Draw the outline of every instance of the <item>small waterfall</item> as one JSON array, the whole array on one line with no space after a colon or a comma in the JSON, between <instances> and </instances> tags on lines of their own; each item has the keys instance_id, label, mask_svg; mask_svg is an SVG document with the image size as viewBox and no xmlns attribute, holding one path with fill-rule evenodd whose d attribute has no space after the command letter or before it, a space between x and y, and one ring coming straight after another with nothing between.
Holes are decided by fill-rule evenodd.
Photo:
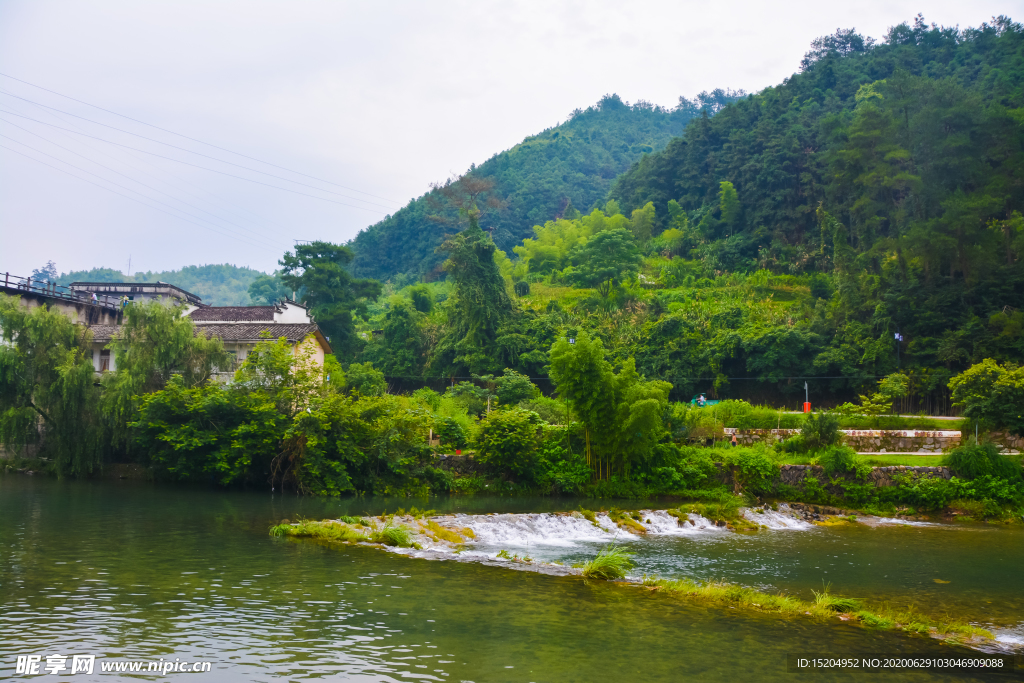
<instances>
[{"instance_id":1,"label":"small waterfall","mask_svg":"<svg viewBox=\"0 0 1024 683\"><path fill-rule=\"evenodd\" d=\"M765 526L773 530L802 530L811 529L814 525L796 516L786 504L780 504L777 511L765 507L761 513L751 509L745 510L743 514L745 519Z\"/></svg>"},{"instance_id":2,"label":"small waterfall","mask_svg":"<svg viewBox=\"0 0 1024 683\"><path fill-rule=\"evenodd\" d=\"M674 536L691 535L696 533L717 532L727 531L724 527L718 527L714 522L696 514L689 513L686 520L681 520L663 510L643 510L639 512L641 518L640 522L647 531L648 535L670 535Z\"/></svg>"},{"instance_id":3,"label":"small waterfall","mask_svg":"<svg viewBox=\"0 0 1024 683\"><path fill-rule=\"evenodd\" d=\"M570 547L579 542L611 542L619 531L606 516L597 516L599 528L580 515L561 515L545 513L532 514L460 515L454 520L457 525L471 528L476 536L476 542L482 545L519 547L530 545L537 545Z\"/></svg>"},{"instance_id":4,"label":"small waterfall","mask_svg":"<svg viewBox=\"0 0 1024 683\"><path fill-rule=\"evenodd\" d=\"M606 543L616 540L635 540L644 536L681 536L702 533L725 533L726 529L699 515L689 514L687 520L682 521L662 510L642 510L637 513L641 518L638 522L646 530L646 534L640 534L627 528L619 528L605 513L597 513L595 526L578 513L566 514L541 513L537 514L462 515L451 518L437 518L441 524L449 523L471 528L476 536L476 543L485 546L515 547L534 546L551 546L572 547L579 543Z\"/></svg>"}]
</instances>

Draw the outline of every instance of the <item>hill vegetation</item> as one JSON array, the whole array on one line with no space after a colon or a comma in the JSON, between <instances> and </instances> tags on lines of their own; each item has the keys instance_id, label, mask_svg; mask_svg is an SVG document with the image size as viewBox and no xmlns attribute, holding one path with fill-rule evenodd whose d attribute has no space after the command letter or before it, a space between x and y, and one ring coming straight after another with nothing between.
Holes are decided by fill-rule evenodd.
<instances>
[{"instance_id":1,"label":"hill vegetation","mask_svg":"<svg viewBox=\"0 0 1024 683\"><path fill-rule=\"evenodd\" d=\"M782 84L704 115L661 152L648 153L611 187L611 197L580 213L575 198L516 244L497 244L488 229L510 197L495 178L472 173L433 190L428 198L441 222L429 241L393 244L415 258L428 244L440 270L380 283L350 274L351 248L317 241L284 255L279 273L253 281L253 298L293 288L335 332L337 353L320 366L295 355L284 340L267 340L247 354L231 385L208 381L226 359L218 341L194 336L189 318L157 304L127 308L128 334L115 346L117 370L96 383L88 334L55 311L24 308L0 296L0 442L12 453L44 453L61 473L85 474L112 460L145 463L158 476L182 481L279 486L306 493L548 492L609 496L684 495L711 503L733 496L718 484L714 462L726 462L748 494L859 507L890 515L902 510L969 510L975 518L1020 519L1024 496L1019 460L984 442L985 433L1024 431L1024 217L1024 27L1005 19L962 31L923 24L894 26L880 45L849 30L816 41L798 73ZM933 421L900 419L896 412L962 412L981 432L945 460L957 476L948 480L907 475L885 490L869 485L863 463L843 443L838 427L934 427ZM709 449L727 426L802 427L801 434L776 445ZM830 484L807 480L799 487L778 484L779 466L792 458L822 465ZM454 476L433 454L474 447L482 475ZM801 403L807 390L814 404L834 411L809 418L783 415L779 405ZM696 392L730 400L708 408L692 404Z\"/></svg>"},{"instance_id":2,"label":"hill vegetation","mask_svg":"<svg viewBox=\"0 0 1024 683\"><path fill-rule=\"evenodd\" d=\"M817 40L799 72L780 85L742 99L696 121L662 151L646 155L615 182L603 211L571 212L534 228L534 235L515 247L516 263L496 254L519 308L474 355L439 356L427 342L452 324L449 308L421 314L418 372L426 376L487 374L508 367L535 377L546 374L547 351L557 338L587 332L601 338L611 359L635 359L637 369L648 377L673 382L673 397L687 398L695 392L764 399L803 394L805 380L817 401L836 405L871 391L877 379L900 370L910 379L904 410L949 411L949 378L986 358L1016 362L1024 360L1024 218L1024 28L1004 18L967 31L930 26L919 20L892 28L880 45L849 30ZM397 354L389 327L401 302L382 301L368 327L382 330L366 351L388 374L409 375L411 366L389 367ZM439 299L450 290L434 284Z\"/></svg>"},{"instance_id":3,"label":"hill vegetation","mask_svg":"<svg viewBox=\"0 0 1024 683\"><path fill-rule=\"evenodd\" d=\"M100 268L57 274L56 268L51 261L47 266L33 272L33 278L40 277L64 286L76 281L97 282L153 282L160 281L175 285L201 297L204 303L218 306L247 305L251 303L249 287L258 277L266 275L259 270L227 264L214 264L198 266L187 266L178 270L137 272L129 276L118 270L107 268Z\"/></svg>"},{"instance_id":4,"label":"hill vegetation","mask_svg":"<svg viewBox=\"0 0 1024 683\"><path fill-rule=\"evenodd\" d=\"M702 111L713 113L742 94L718 89L690 100L681 97L677 108L667 109L641 101L631 105L611 94L585 110L576 109L566 122L542 132L468 170L473 179L493 181L493 189L481 203L480 227L489 231L498 247L507 251L530 234L531 226L564 214L569 204L587 210L603 201L614 179L644 154L661 149ZM440 186L362 232L349 244L354 250L353 274L385 281L408 273L397 281L405 283L423 276L438 278L443 257L434 253L448 235L457 231L458 213L443 201Z\"/></svg>"}]
</instances>

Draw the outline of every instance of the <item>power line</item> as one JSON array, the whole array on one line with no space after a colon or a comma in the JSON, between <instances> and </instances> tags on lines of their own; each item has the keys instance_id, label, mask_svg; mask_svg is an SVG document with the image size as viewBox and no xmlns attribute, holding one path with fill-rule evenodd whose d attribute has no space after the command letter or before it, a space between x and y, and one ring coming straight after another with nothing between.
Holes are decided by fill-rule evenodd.
<instances>
[{"instance_id":1,"label":"power line","mask_svg":"<svg viewBox=\"0 0 1024 683\"><path fill-rule=\"evenodd\" d=\"M165 202L149 197L138 191L110 180L88 170L82 168L64 160L37 149L25 143L0 133L0 137L5 138L26 147L31 150L62 163L82 172L128 191L139 195L150 201L160 204L185 215L205 222L209 224L210 221L184 211ZM255 241L242 234L235 233L236 236L244 239L248 239L253 246L260 246L272 248L280 248L280 246L264 241L257 240Z\"/></svg>"},{"instance_id":2,"label":"power line","mask_svg":"<svg viewBox=\"0 0 1024 683\"><path fill-rule=\"evenodd\" d=\"M224 206L206 196L175 185L162 176L168 175L175 180L195 190L203 192L203 188L173 172L166 167L157 165L156 160L149 159L136 152L125 150L118 150L131 159L145 165L147 169L142 169L131 163L127 165L138 173L151 175L159 182L166 183L174 190L183 192L193 199L213 206L223 212L233 215L242 221L250 223L254 222L258 223L267 220L266 216L256 214L242 205L231 207ZM77 138L72 138L77 143L92 151L119 163L125 163L123 159L102 148L90 145L87 141ZM69 121L52 111L46 113L84 133L84 129L73 121ZM261 223L261 228L268 229L275 234L280 231L291 229L279 224L271 229ZM254 234L267 234L253 230ZM244 212L247 216L242 216L239 212ZM68 136L67 132L61 134Z\"/></svg>"},{"instance_id":3,"label":"power line","mask_svg":"<svg viewBox=\"0 0 1024 683\"><path fill-rule=\"evenodd\" d=\"M401 202L378 196L307 174L300 172L225 148L167 129L134 118L75 98L1 72L0 76L8 78L30 86L120 117L186 139L273 167L336 186L397 204L401 204Z\"/></svg>"},{"instance_id":4,"label":"power line","mask_svg":"<svg viewBox=\"0 0 1024 683\"><path fill-rule=\"evenodd\" d=\"M237 238L193 221L170 212L151 205L137 198L122 193L100 184L82 177L76 175L66 170L30 156L24 153L4 145L0 144L0 148L6 149L38 163L71 176L82 181L96 186L120 196L141 204L149 208L196 225L201 228L211 230L223 236L233 239ZM267 246L249 242L252 246L263 247Z\"/></svg>"},{"instance_id":5,"label":"power line","mask_svg":"<svg viewBox=\"0 0 1024 683\"><path fill-rule=\"evenodd\" d=\"M262 171L197 152L152 138L134 133L126 130L98 122L66 112L33 102L20 97L18 98L45 108L62 113L133 136L149 141L164 145L190 154L194 154L201 157L263 175L331 194L390 210L394 208L329 190L274 174ZM47 125L60 128L54 124L38 120L19 113L4 112L25 118ZM112 144L120 144L100 138L89 135L95 139ZM81 135L88 135L79 131L72 131L69 129L62 129ZM1 94L10 94L0 90ZM127 147L131 150L136 148ZM14 97L18 96L10 95Z\"/></svg>"},{"instance_id":6,"label":"power line","mask_svg":"<svg viewBox=\"0 0 1024 683\"><path fill-rule=\"evenodd\" d=\"M18 113L0 109L0 113L13 115L61 130L93 139L109 144L139 152L226 176L316 199L327 202L380 214L384 212L364 207L352 205L288 188L282 187L237 175L202 166L149 151L108 140L43 121ZM10 122L0 117L0 121Z\"/></svg>"},{"instance_id":7,"label":"power line","mask_svg":"<svg viewBox=\"0 0 1024 683\"><path fill-rule=\"evenodd\" d=\"M85 156L73 150L41 136L34 132L16 125L10 122L6 122L55 146L65 150L97 165L130 181L138 184L146 188L162 194L200 212L205 213L211 216L251 234L260 240L264 240L267 236L261 235L245 227L223 218L161 190L160 189L149 185ZM111 181L89 171L75 166L63 160L34 148L20 141L0 133L0 136L13 141L39 153L66 164L91 175L101 178L107 182ZM266 246L279 246L279 245L268 242L264 242ZM120 186L127 190L141 194L136 191L126 187ZM192 216L202 220L206 220L196 216ZM185 212L181 212L187 215L192 215ZM176 207L171 207L179 211Z\"/></svg>"}]
</instances>

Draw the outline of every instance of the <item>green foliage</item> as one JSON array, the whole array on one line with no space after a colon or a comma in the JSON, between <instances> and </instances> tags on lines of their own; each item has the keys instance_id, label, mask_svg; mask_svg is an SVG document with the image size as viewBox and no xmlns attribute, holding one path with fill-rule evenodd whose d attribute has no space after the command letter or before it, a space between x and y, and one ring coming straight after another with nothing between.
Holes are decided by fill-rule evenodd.
<instances>
[{"instance_id":1,"label":"green foliage","mask_svg":"<svg viewBox=\"0 0 1024 683\"><path fill-rule=\"evenodd\" d=\"M351 363L346 372L346 388L363 396L379 396L387 393L387 384L384 374L374 368L372 363Z\"/></svg>"},{"instance_id":2,"label":"green foliage","mask_svg":"<svg viewBox=\"0 0 1024 683\"><path fill-rule=\"evenodd\" d=\"M501 152L471 170L471 175L494 182L493 202L481 202L483 224L494 228L495 241L506 251L527 237L534 226L559 217L572 220L576 212L573 206L588 209L604 202L613 178L647 153L663 148L691 119L705 111L713 112L740 94L720 91L702 94L694 101L684 100L672 111L641 102L629 106L616 95L609 95L593 106L573 112L568 121L530 137L507 151ZM436 271L442 260L434 251L451 231L447 226L457 213L453 208L439 209L431 200L441 195L439 187L359 234L352 243L357 255L353 265L356 275L386 280L399 273L427 274ZM450 222L431 220L439 216Z\"/></svg>"},{"instance_id":3,"label":"green foliage","mask_svg":"<svg viewBox=\"0 0 1024 683\"><path fill-rule=\"evenodd\" d=\"M972 480L989 475L1011 481L1018 481L1022 478L1021 465L1003 454L992 443L967 443L952 450L944 457L943 464L949 467L958 476L963 479Z\"/></svg>"},{"instance_id":4,"label":"green foliage","mask_svg":"<svg viewBox=\"0 0 1024 683\"><path fill-rule=\"evenodd\" d=\"M809 450L814 451L831 447L837 445L842 441L843 435L839 430L840 422L839 417L829 412L821 412L807 415L801 434L804 443Z\"/></svg>"},{"instance_id":5,"label":"green foliage","mask_svg":"<svg viewBox=\"0 0 1024 683\"><path fill-rule=\"evenodd\" d=\"M814 604L816 608L830 612L843 613L849 613L861 610L862 604L860 600L853 598L849 598L832 595L829 590L829 586L825 586L822 591L812 591L815 597Z\"/></svg>"},{"instance_id":6,"label":"green foliage","mask_svg":"<svg viewBox=\"0 0 1024 683\"><path fill-rule=\"evenodd\" d=\"M582 565L582 576L587 579L606 580L616 580L624 578L634 568L633 554L618 546L609 545L598 552L596 556Z\"/></svg>"},{"instance_id":7,"label":"green foliage","mask_svg":"<svg viewBox=\"0 0 1024 683\"><path fill-rule=\"evenodd\" d=\"M127 307L116 339L108 346L114 350L116 371L105 379L101 406L111 426L113 443L120 447L128 447L131 441L127 426L136 416L138 397L163 388L173 376L180 376L183 387L197 387L208 381L215 370L229 370L231 361L220 339L197 334L194 324L181 307L168 307L155 300Z\"/></svg>"},{"instance_id":8,"label":"green foliage","mask_svg":"<svg viewBox=\"0 0 1024 683\"><path fill-rule=\"evenodd\" d=\"M409 528L403 525L395 525L392 516L379 528L374 527L370 534L370 541L394 547L412 547L411 533Z\"/></svg>"},{"instance_id":9,"label":"green foliage","mask_svg":"<svg viewBox=\"0 0 1024 683\"><path fill-rule=\"evenodd\" d=\"M247 289L251 305L272 305L284 299L291 299L293 292L283 281L279 272L272 275L261 274L254 279Z\"/></svg>"},{"instance_id":10,"label":"green foliage","mask_svg":"<svg viewBox=\"0 0 1024 683\"><path fill-rule=\"evenodd\" d=\"M857 465L856 452L851 448L843 446L832 445L819 451L817 458L817 464L821 465L824 469L825 474L830 477L847 473L855 470Z\"/></svg>"},{"instance_id":11,"label":"green foliage","mask_svg":"<svg viewBox=\"0 0 1024 683\"><path fill-rule=\"evenodd\" d=\"M987 426L996 429L1004 429L1024 437L1024 367L1013 363L1001 364L992 359L986 359L949 380L954 405L962 408L964 416L973 420L978 420Z\"/></svg>"},{"instance_id":12,"label":"green foliage","mask_svg":"<svg viewBox=\"0 0 1024 683\"><path fill-rule=\"evenodd\" d=\"M521 401L517 404L520 408L534 412L544 421L553 425L565 425L567 420L571 421L571 412L565 402L557 399L541 395L537 395L536 397Z\"/></svg>"},{"instance_id":13,"label":"green foliage","mask_svg":"<svg viewBox=\"0 0 1024 683\"><path fill-rule=\"evenodd\" d=\"M598 233L573 253L572 260L578 264L566 278L571 281L585 287L593 287L603 282L618 283L635 276L639 269L641 257L631 233L624 228L611 228Z\"/></svg>"},{"instance_id":14,"label":"green foliage","mask_svg":"<svg viewBox=\"0 0 1024 683\"><path fill-rule=\"evenodd\" d=\"M491 411L481 422L479 431L474 443L477 453L476 459L506 476L528 480L536 476L539 417L534 413L517 408Z\"/></svg>"},{"instance_id":15,"label":"green foliage","mask_svg":"<svg viewBox=\"0 0 1024 683\"><path fill-rule=\"evenodd\" d=\"M318 324L328 338L335 353L342 357L350 357L361 347L361 342L355 334L353 315L365 312L367 298L376 298L380 293L380 284L374 280L353 278L347 270L354 254L349 247L321 241L296 246L295 253L287 252L278 263L282 266L280 280L295 291L302 291L302 301L308 305Z\"/></svg>"},{"instance_id":16,"label":"green foliage","mask_svg":"<svg viewBox=\"0 0 1024 683\"><path fill-rule=\"evenodd\" d=\"M434 302L434 297L429 288L423 285L420 285L409 288L408 292L414 308L421 313L428 314L433 310Z\"/></svg>"},{"instance_id":17,"label":"green foliage","mask_svg":"<svg viewBox=\"0 0 1024 683\"><path fill-rule=\"evenodd\" d=\"M780 470L779 464L775 461L770 448L760 443L752 447L737 447L725 451L723 460L728 464L735 466L738 470L738 479L743 488L753 493L766 493L771 492Z\"/></svg>"},{"instance_id":18,"label":"green foliage","mask_svg":"<svg viewBox=\"0 0 1024 683\"><path fill-rule=\"evenodd\" d=\"M246 479L252 471L268 471L286 424L286 417L279 412L274 402L263 392L244 393L227 391L217 384L188 388L177 375L161 390L149 393L142 397L136 420L131 424L137 448L148 456L148 461L160 476L181 481L202 481L208 477L223 485Z\"/></svg>"},{"instance_id":19,"label":"green foliage","mask_svg":"<svg viewBox=\"0 0 1024 683\"><path fill-rule=\"evenodd\" d=\"M390 308L386 314L381 338L375 338L359 356L363 361L372 363L389 377L412 378L420 376L427 360L428 342L423 329L423 315L405 300L394 296Z\"/></svg>"},{"instance_id":20,"label":"green foliage","mask_svg":"<svg viewBox=\"0 0 1024 683\"><path fill-rule=\"evenodd\" d=\"M665 434L663 418L668 406L669 382L647 381L637 372L633 359L625 359L618 374L614 372L610 363L604 359L604 349L601 341L582 334L572 342L564 338L557 341L551 348L550 373L560 396L567 398L583 423L586 434L586 450L588 461L599 469L599 478L608 476L612 466L625 473L635 464L649 460L655 446ZM597 439L598 457L595 461L590 435Z\"/></svg>"},{"instance_id":21,"label":"green foliage","mask_svg":"<svg viewBox=\"0 0 1024 683\"><path fill-rule=\"evenodd\" d=\"M516 405L523 401L537 398L540 393L537 387L531 382L529 377L506 367L503 374L494 380L496 396L501 405L508 406Z\"/></svg>"},{"instance_id":22,"label":"green foliage","mask_svg":"<svg viewBox=\"0 0 1024 683\"><path fill-rule=\"evenodd\" d=\"M63 313L44 307L25 309L18 298L0 295L0 433L0 445L17 455L26 452L26 447L42 443L43 449L39 454L52 458L59 474L79 476L92 473L102 462L102 423L98 408L99 391L95 385L89 330L74 324Z\"/></svg>"},{"instance_id":23,"label":"green foliage","mask_svg":"<svg viewBox=\"0 0 1024 683\"><path fill-rule=\"evenodd\" d=\"M437 367L451 369L461 374L485 372L492 367L499 327L513 315L515 308L494 259L495 245L480 229L477 221L478 211L472 206L468 211L469 228L446 241L440 248L449 254L443 265L454 288L448 307L451 324L445 337L439 342L434 362Z\"/></svg>"}]
</instances>

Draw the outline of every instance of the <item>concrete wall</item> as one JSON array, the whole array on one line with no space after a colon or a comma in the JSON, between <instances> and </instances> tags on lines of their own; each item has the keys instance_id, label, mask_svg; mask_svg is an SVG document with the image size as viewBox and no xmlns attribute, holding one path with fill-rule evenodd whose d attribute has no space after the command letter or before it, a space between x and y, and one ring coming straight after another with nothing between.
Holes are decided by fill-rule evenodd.
<instances>
[{"instance_id":1,"label":"concrete wall","mask_svg":"<svg viewBox=\"0 0 1024 683\"><path fill-rule=\"evenodd\" d=\"M0 287L0 293L20 297L22 305L31 310L45 304L49 307L60 312L76 323L86 325L114 325L119 323L119 316L117 307L92 303L86 299L80 301L54 296L47 296L42 293Z\"/></svg>"}]
</instances>

